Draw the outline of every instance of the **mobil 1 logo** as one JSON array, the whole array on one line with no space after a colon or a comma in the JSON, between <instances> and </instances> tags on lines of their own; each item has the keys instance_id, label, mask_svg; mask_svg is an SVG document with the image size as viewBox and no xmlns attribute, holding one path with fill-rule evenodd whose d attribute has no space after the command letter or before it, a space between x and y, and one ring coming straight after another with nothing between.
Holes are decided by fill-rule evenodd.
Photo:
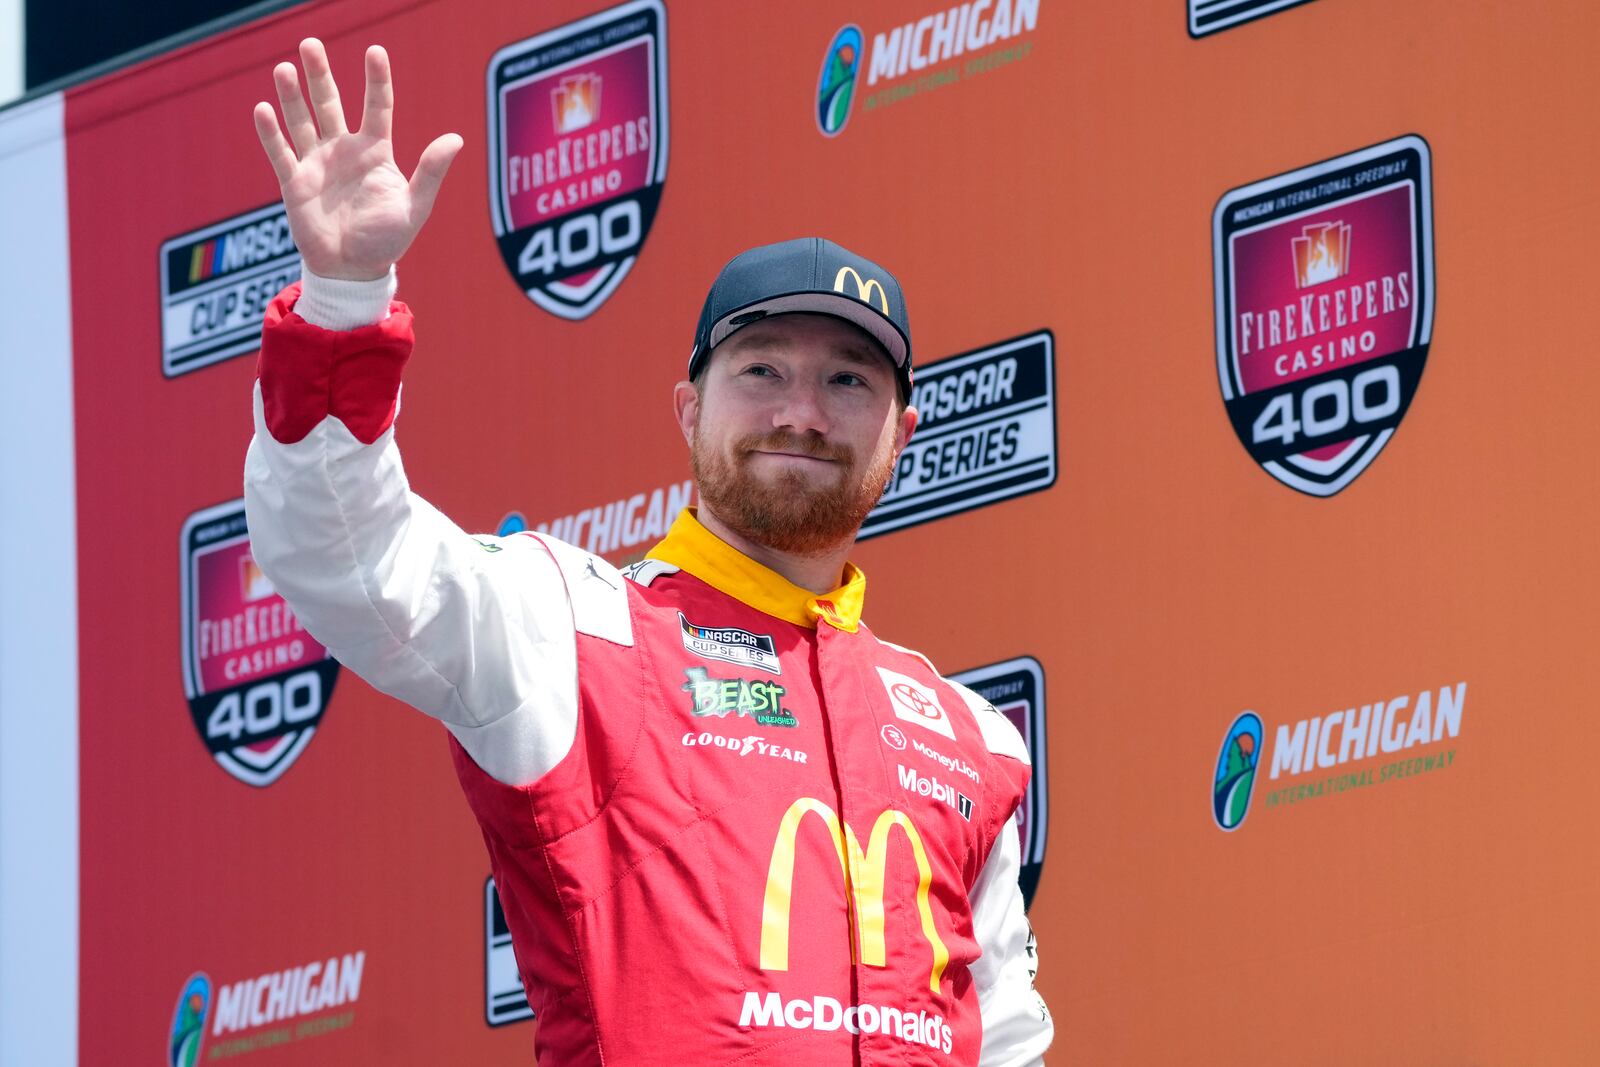
<instances>
[{"instance_id":1,"label":"mobil 1 logo","mask_svg":"<svg viewBox=\"0 0 1600 1067\"><path fill-rule=\"evenodd\" d=\"M988 702L1014 725L1024 741L1032 763L1032 774L1019 813L1022 864L1020 880L1025 906L1031 905L1039 880L1044 854L1048 821L1048 786L1043 669L1033 657L1024 656L1002 662L976 668L951 676L951 680L967 687Z\"/></svg>"},{"instance_id":2,"label":"mobil 1 logo","mask_svg":"<svg viewBox=\"0 0 1600 1067\"><path fill-rule=\"evenodd\" d=\"M492 876L486 879L483 895L485 950L485 1018L488 1026L495 1027L534 1018L535 1012L528 1003L517 965L508 924L497 893L495 881Z\"/></svg>"},{"instance_id":3,"label":"mobil 1 logo","mask_svg":"<svg viewBox=\"0 0 1600 1067\"><path fill-rule=\"evenodd\" d=\"M918 369L911 402L921 415L915 435L899 457L885 493L864 522L860 536L866 538L1053 486L1057 476L1056 413L1053 334L1045 330L948 358Z\"/></svg>"},{"instance_id":4,"label":"mobil 1 logo","mask_svg":"<svg viewBox=\"0 0 1600 1067\"><path fill-rule=\"evenodd\" d=\"M339 664L308 633L253 560L242 499L197 512L186 520L181 533L183 672L186 693L194 726L218 765L240 781L262 788L275 782L310 744L333 691Z\"/></svg>"},{"instance_id":5,"label":"mobil 1 logo","mask_svg":"<svg viewBox=\"0 0 1600 1067\"><path fill-rule=\"evenodd\" d=\"M282 203L276 203L167 240L159 252L162 312L162 370L170 378L258 349L262 320L267 304L282 289L301 278L301 260L292 239Z\"/></svg>"},{"instance_id":6,"label":"mobil 1 logo","mask_svg":"<svg viewBox=\"0 0 1600 1067\"><path fill-rule=\"evenodd\" d=\"M1226 411L1237 435L1252 459L1281 483L1318 498L1335 495L1362 473L1390 441L1414 399L1429 351L1434 308L1431 166L1427 143L1413 134L1230 191L1218 201L1213 220L1217 368Z\"/></svg>"},{"instance_id":7,"label":"mobil 1 logo","mask_svg":"<svg viewBox=\"0 0 1600 1067\"><path fill-rule=\"evenodd\" d=\"M570 321L588 317L617 289L635 261L656 215L667 164L667 93L665 15L661 0L634 0L499 49L488 69L490 213L502 257L514 280L535 304Z\"/></svg>"}]
</instances>

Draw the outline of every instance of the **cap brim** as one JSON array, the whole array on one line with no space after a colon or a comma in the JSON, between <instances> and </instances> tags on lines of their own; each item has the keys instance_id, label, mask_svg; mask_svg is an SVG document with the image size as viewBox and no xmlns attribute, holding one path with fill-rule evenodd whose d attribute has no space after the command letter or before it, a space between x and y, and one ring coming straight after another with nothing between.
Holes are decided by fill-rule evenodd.
<instances>
[{"instance_id":1,"label":"cap brim","mask_svg":"<svg viewBox=\"0 0 1600 1067\"><path fill-rule=\"evenodd\" d=\"M907 361L908 341L895 324L869 305L841 294L811 291L776 296L735 309L717 321L710 330L707 353L739 329L768 316L790 313L816 313L842 319L856 325L880 343L898 370L903 372ZM757 318L734 325L734 320L763 313Z\"/></svg>"}]
</instances>

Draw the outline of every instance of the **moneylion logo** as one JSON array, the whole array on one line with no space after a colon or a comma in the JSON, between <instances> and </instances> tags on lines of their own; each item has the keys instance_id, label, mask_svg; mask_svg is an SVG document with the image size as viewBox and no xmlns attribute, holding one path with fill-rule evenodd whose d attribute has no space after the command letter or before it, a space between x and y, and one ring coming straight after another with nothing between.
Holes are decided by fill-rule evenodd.
<instances>
[{"instance_id":1,"label":"moneylion logo","mask_svg":"<svg viewBox=\"0 0 1600 1067\"><path fill-rule=\"evenodd\" d=\"M817 816L830 834L840 864L841 878L850 895L856 926L854 957L861 965L887 967L884 890L890 832L898 827L909 844L919 877L915 898L923 933L933 954L927 986L938 995L941 977L949 961L949 951L936 930L930 898L934 872L921 838L910 816L896 809L885 809L875 820L865 852L854 831L824 802L803 796L792 803L782 818L773 847L764 895L759 967L765 971L788 971L791 909L797 838L800 826L808 814Z\"/></svg>"},{"instance_id":2,"label":"moneylion logo","mask_svg":"<svg viewBox=\"0 0 1600 1067\"><path fill-rule=\"evenodd\" d=\"M834 280L833 287L834 291L847 295L845 287L847 277L853 281L857 299L870 305L876 303L886 317L891 314L887 295L881 283L876 278L864 279L853 267L845 266L839 269ZM878 300L872 299L875 292Z\"/></svg>"}]
</instances>

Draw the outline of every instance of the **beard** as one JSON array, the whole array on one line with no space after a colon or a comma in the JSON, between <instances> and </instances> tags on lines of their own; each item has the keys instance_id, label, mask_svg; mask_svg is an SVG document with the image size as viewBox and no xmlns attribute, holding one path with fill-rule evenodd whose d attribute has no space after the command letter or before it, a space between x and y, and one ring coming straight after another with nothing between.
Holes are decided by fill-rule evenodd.
<instances>
[{"instance_id":1,"label":"beard","mask_svg":"<svg viewBox=\"0 0 1600 1067\"><path fill-rule=\"evenodd\" d=\"M748 435L733 442L730 457L704 445L697 424L691 443L691 463L701 501L725 524L746 539L770 549L799 556L816 557L853 542L863 521L882 495L892 473L895 457L893 447L882 447L863 463L845 446L831 444L815 433L797 434L782 431ZM750 468L752 453L759 451L789 451L838 463L838 475L832 485L818 487L799 470L782 470L774 478L760 478Z\"/></svg>"}]
</instances>

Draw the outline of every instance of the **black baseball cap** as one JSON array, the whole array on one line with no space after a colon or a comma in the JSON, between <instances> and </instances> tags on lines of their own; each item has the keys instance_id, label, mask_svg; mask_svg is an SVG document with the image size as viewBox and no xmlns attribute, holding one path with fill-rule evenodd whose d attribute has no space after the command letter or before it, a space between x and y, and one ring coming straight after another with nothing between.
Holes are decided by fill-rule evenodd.
<instances>
[{"instance_id":1,"label":"black baseball cap","mask_svg":"<svg viewBox=\"0 0 1600 1067\"><path fill-rule=\"evenodd\" d=\"M851 322L878 341L893 362L903 397L909 398L912 366L909 326L904 298L898 281L882 267L825 239L810 236L758 247L742 252L724 266L709 292L699 320L688 369L691 381L702 372L714 347L740 328L771 315L800 312L824 314Z\"/></svg>"}]
</instances>

